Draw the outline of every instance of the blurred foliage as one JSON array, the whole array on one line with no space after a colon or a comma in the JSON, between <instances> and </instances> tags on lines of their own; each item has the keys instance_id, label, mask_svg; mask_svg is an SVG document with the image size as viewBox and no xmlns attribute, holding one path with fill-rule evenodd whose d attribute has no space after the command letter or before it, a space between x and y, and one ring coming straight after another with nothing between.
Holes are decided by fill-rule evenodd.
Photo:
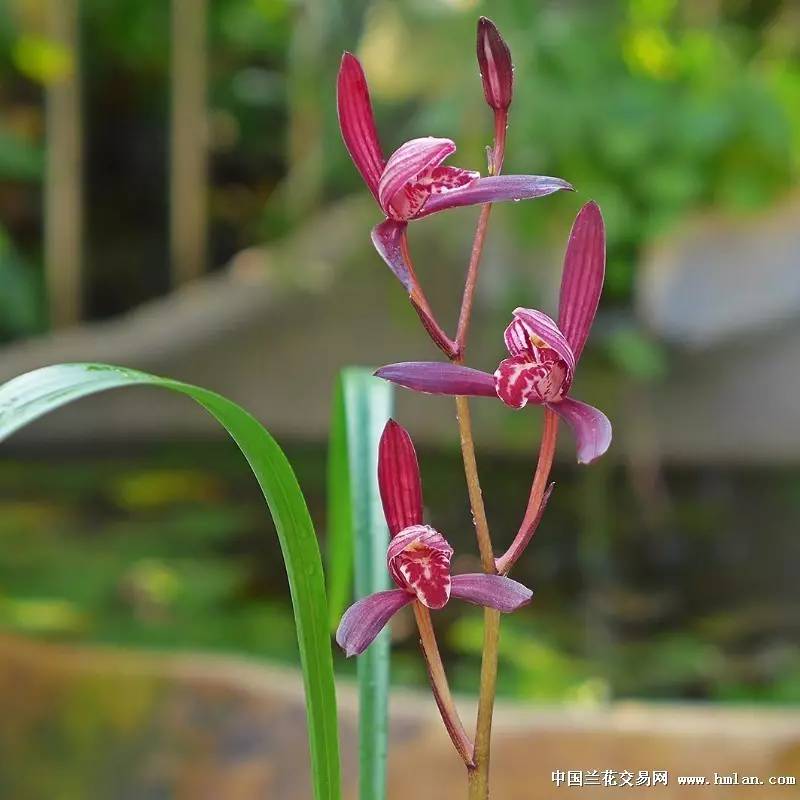
<instances>
[{"instance_id":1,"label":"blurred foliage","mask_svg":"<svg viewBox=\"0 0 800 800\"><path fill-rule=\"evenodd\" d=\"M522 699L544 701L558 700L573 703L596 704L608 699L610 691L604 678L592 674L590 667L580 659L566 652L550 638L537 633L534 625L520 624L519 619L511 618L503 630L499 654L503 671L499 678L506 693ZM461 618L451 629L450 644L458 652L466 653L477 659L481 656L483 645L483 624L479 615Z\"/></svg>"},{"instance_id":2,"label":"blurred foliage","mask_svg":"<svg viewBox=\"0 0 800 800\"><path fill-rule=\"evenodd\" d=\"M22 334L30 334L43 329L43 306L41 300L41 288L40 277L21 256L4 229L0 226L0 342Z\"/></svg>"},{"instance_id":3,"label":"blurred foliage","mask_svg":"<svg viewBox=\"0 0 800 800\"><path fill-rule=\"evenodd\" d=\"M559 468L559 485L531 554L517 578L538 589L535 605L503 622L499 691L505 696L596 705L614 697L715 699L800 704L800 655L795 584L796 525L800 511L797 470L788 468L755 477L749 472L668 473L675 506L655 530L626 481L610 478L608 523L616 531L600 562L587 557L585 535L585 474ZM255 485L243 477L232 446L208 444L71 458L69 470L57 459L0 460L0 480L6 499L0 505L0 629L53 639L175 649L218 650L295 663L297 652L285 576ZM420 457L434 524L448 532L459 557L454 567L459 572L477 569L467 507L452 500L464 494L457 453L423 452ZM481 610L454 602L436 618L453 685L462 692L474 691L480 666ZM482 460L489 514L498 532L512 528L519 499L527 494L529 475L519 462L487 455ZM400 614L393 622L393 681L422 687L428 679L418 654L412 616ZM324 530L325 474L322 448L294 445L289 452L320 530ZM772 547L764 551L751 536L755 524ZM352 673L355 664L339 656L339 669Z\"/></svg>"},{"instance_id":4,"label":"blurred foliage","mask_svg":"<svg viewBox=\"0 0 800 800\"><path fill-rule=\"evenodd\" d=\"M477 5L443 2L422 4L375 2L360 49L378 106L385 149L390 150L406 138L426 134L452 136L460 146L459 165L482 168L482 150L491 129L469 47L476 14L490 14L509 41L516 66L515 100L511 110L506 171L542 172L567 177L585 197L599 200L609 229L609 265L605 300L628 302L642 248L693 210L710 207L738 211L765 206L794 184L800 162L800 41L790 33L798 24L796 3L731 0L699 5L691 0L630 0L618 2L558 3L503 0ZM533 245L547 232L564 233L569 219L560 203L522 205L513 216L520 239ZM355 175L344 166L338 180L357 186Z\"/></svg>"},{"instance_id":5,"label":"blurred foliage","mask_svg":"<svg viewBox=\"0 0 800 800\"><path fill-rule=\"evenodd\" d=\"M41 149L29 141L11 132L0 129L0 181L31 181L40 179L43 172L43 161Z\"/></svg>"},{"instance_id":6,"label":"blurred foliage","mask_svg":"<svg viewBox=\"0 0 800 800\"><path fill-rule=\"evenodd\" d=\"M642 382L655 381L664 379L668 370L668 364L665 348L634 328L629 326L619 328L608 335L605 342L605 349L611 361L622 373Z\"/></svg>"},{"instance_id":7,"label":"blurred foliage","mask_svg":"<svg viewBox=\"0 0 800 800\"><path fill-rule=\"evenodd\" d=\"M263 654L263 629L269 629L269 656L280 659L295 659L296 645L291 609L281 593L286 582L278 554L273 561L253 560L246 554L263 549L263 514L259 516L258 497L242 509L229 485L236 468L236 460L215 462L214 474L197 468L173 465L168 456L163 464L139 468L122 460L67 472L57 467L47 468L46 487L35 477L46 473L7 464L0 469L3 485L13 489L19 501L4 504L0 518L0 539L5 556L0 557L0 625L33 635L44 634L101 641L230 650Z\"/></svg>"},{"instance_id":8,"label":"blurred foliage","mask_svg":"<svg viewBox=\"0 0 800 800\"><path fill-rule=\"evenodd\" d=\"M474 25L479 13L491 14L510 43L516 65L516 90L509 131L508 170L562 175L603 206L610 237L606 306L629 304L637 266L648 244L698 209L749 211L771 203L796 182L800 150L800 49L797 4L789 0L607 0L570 3L524 0L485 2L394 0L357 1L219 0L209 4L209 130L211 150L211 261L219 267L238 250L266 236L277 237L320 205L350 191L364 191L337 135L334 97L335 70L342 49L355 49L365 61L387 153L407 138L428 134L452 136L461 148L456 163L481 169L490 126L474 62ZM98 317L116 313L166 290L166 131L169 96L169 4L160 0L82 0L83 64L90 156L87 167L91 268L90 313ZM15 0L0 6L0 173L30 179L38 176L42 138L40 85L70 68L69 59L47 40L38 4ZM546 203L524 204L509 219L523 248L563 241L574 200L556 197ZM6 223L28 271L38 270L35 188L17 184L12 200L23 216ZM613 359L639 374L642 348L628 340L616 345ZM15 120L39 116L39 121L14 132ZM9 322L11 332L27 332L26 323Z\"/></svg>"}]
</instances>

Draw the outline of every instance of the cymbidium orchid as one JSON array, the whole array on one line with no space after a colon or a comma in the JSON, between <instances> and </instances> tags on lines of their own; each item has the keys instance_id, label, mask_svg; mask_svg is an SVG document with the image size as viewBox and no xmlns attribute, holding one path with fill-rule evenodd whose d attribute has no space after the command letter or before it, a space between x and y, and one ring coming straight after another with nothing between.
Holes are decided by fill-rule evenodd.
<instances>
[{"instance_id":1,"label":"cymbidium orchid","mask_svg":"<svg viewBox=\"0 0 800 800\"><path fill-rule=\"evenodd\" d=\"M506 112L511 104L513 93L513 66L509 49L493 22L485 17L481 17L478 23L477 44L476 51L486 102L495 112Z\"/></svg>"},{"instance_id":2,"label":"cymbidium orchid","mask_svg":"<svg viewBox=\"0 0 800 800\"><path fill-rule=\"evenodd\" d=\"M348 656L362 653L397 611L415 601L432 610L441 609L452 598L510 613L530 602L533 593L521 584L504 576L480 573L451 575L450 569L453 550L443 535L423 522L423 504L420 474L416 454L408 432L394 420L389 420L383 432L379 448L378 481L386 520L392 537L387 552L387 569L398 588L373 594L359 600L346 611L337 630L336 640Z\"/></svg>"},{"instance_id":3,"label":"cymbidium orchid","mask_svg":"<svg viewBox=\"0 0 800 800\"><path fill-rule=\"evenodd\" d=\"M505 330L504 338L509 357L501 361L493 375L459 365L434 362L408 362L389 365L377 370L377 375L402 386L426 393L465 396L495 396L512 408L520 409L529 403L546 407L560 416L571 428L577 441L577 454L579 463L589 463L604 454L611 442L611 425L605 414L593 407L569 396L575 370L596 314L603 283L605 267L605 238L603 220L598 206L591 201L581 209L573 226L566 251L559 306L558 323L541 311L525 308L515 308L512 321Z\"/></svg>"},{"instance_id":4,"label":"cymbidium orchid","mask_svg":"<svg viewBox=\"0 0 800 800\"><path fill-rule=\"evenodd\" d=\"M344 142L353 162L387 218L372 230L372 241L378 252L406 289L414 306L435 342L449 355L456 353L452 343L436 322L415 275L406 244L407 222L453 208L501 201L530 199L573 188L565 180L546 176L518 175L481 177L478 172L442 164L456 149L454 142L446 138L426 137L413 139L401 145L388 159L384 158L377 131L368 87L362 66L353 54L345 52L338 75L337 100L340 128Z\"/></svg>"},{"instance_id":5,"label":"cymbidium orchid","mask_svg":"<svg viewBox=\"0 0 800 800\"><path fill-rule=\"evenodd\" d=\"M467 768L469 800L488 800L492 716L497 676L500 613L513 611L530 601L532 592L506 576L525 551L543 515L553 486L550 480L560 418L569 424L578 442L578 461L587 463L601 456L610 445L611 427L604 413L570 396L573 378L599 304L605 269L605 232L599 208L592 202L584 206L574 223L566 252L557 322L539 310L517 307L503 337L508 353L492 374L467 367L463 362L492 202L540 197L571 186L561 179L529 175L501 176L514 77L510 51L493 22L482 17L478 23L476 49L485 98L494 118L494 137L488 151L489 176L443 164L456 148L450 139L428 137L404 143L386 160L380 146L365 76L357 58L346 52L338 75L338 110L342 134L349 153L386 218L372 230L372 243L403 285L428 334L450 362L408 362L384 366L376 374L395 383L422 392L454 395L465 479L483 573L451 576L452 549L442 534L424 522L420 476L415 451L406 430L390 420L380 441L378 483L391 538L387 553L387 568L397 588L360 599L344 613L335 638L349 656L363 652L395 613L407 605L413 609L434 697L452 742ZM545 408L541 441L527 506L517 533L503 555L496 557L479 479L469 400L470 396L491 396L517 410L531 403ZM407 234L408 222L448 209L481 203L465 280L455 339L450 339L437 323L413 270ZM475 736L468 736L453 700L429 612L443 607L454 597L484 607L484 630Z\"/></svg>"}]
</instances>

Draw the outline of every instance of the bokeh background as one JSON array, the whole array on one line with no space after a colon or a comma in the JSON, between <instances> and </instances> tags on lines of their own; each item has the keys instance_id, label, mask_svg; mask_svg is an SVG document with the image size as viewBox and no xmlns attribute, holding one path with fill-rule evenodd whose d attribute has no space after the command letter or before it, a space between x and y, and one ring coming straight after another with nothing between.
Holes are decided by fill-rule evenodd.
<instances>
[{"instance_id":1,"label":"bokeh background","mask_svg":"<svg viewBox=\"0 0 800 800\"><path fill-rule=\"evenodd\" d=\"M592 469L577 469L565 440L550 508L518 577L538 589L535 605L504 625L499 692L505 699L601 707L613 700L701 701L795 708L800 701L800 403L800 198L795 187L800 161L800 7L792 0L495 0L355 0L5 0L0 6L0 368L3 379L56 360L102 360L150 369L214 388L255 411L288 450L324 541L326 432L332 380L341 366L437 357L397 284L369 246L368 230L380 218L343 148L336 125L334 83L343 48L364 60L386 151L417 135L448 135L459 144L453 163L481 170L491 126L475 64L473 27L481 12L494 18L510 44L517 71L505 171L558 175L574 183L577 193L495 208L477 302L470 363L490 370L502 355L501 330L517 304L553 310L564 243L575 212L589 197L601 203L608 230L608 275L601 310L580 377L579 394L608 411L617 432L613 451ZM68 408L4 444L0 452L0 640L9 662L48 673L20 696L18 669L2 674L0 702L15 709L0 738L1 769L0 797L137 797L102 781L137 749L118 749L101 759L110 715L131 738L146 730L161 695L153 687L119 697L111 668L67 692L57 664L90 646L120 646L133 664L140 651L217 652L291 665L297 660L291 612L277 543L255 484L232 445L218 438L211 422L179 402L135 393ZM429 516L461 553L458 569L472 567L474 549L450 401L399 395L398 415L419 441ZM525 506L538 433L536 411L515 414L475 401L483 485L496 541L510 538ZM454 323L476 210L471 208L414 224L412 242L422 279L446 327ZM468 694L478 684L481 614L455 606L438 617L453 686ZM394 625L393 681L408 688L426 682L409 620Z\"/></svg>"}]
</instances>

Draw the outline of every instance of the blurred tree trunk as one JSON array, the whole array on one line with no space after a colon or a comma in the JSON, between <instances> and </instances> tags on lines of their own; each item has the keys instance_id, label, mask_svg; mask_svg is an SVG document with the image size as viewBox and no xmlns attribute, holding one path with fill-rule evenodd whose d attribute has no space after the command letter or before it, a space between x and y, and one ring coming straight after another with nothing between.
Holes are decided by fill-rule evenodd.
<instances>
[{"instance_id":1,"label":"blurred tree trunk","mask_svg":"<svg viewBox=\"0 0 800 800\"><path fill-rule=\"evenodd\" d=\"M83 166L79 14L79 0L47 0L47 35L53 45L63 50L68 66L63 73L47 83L45 95L47 148L44 199L45 237L45 267L50 325L57 328L76 323L80 319L82 303L83 231Z\"/></svg>"},{"instance_id":2,"label":"blurred tree trunk","mask_svg":"<svg viewBox=\"0 0 800 800\"><path fill-rule=\"evenodd\" d=\"M206 268L208 211L207 148L208 144L206 91L207 79L207 0L172 0L171 61L170 204L170 251L173 285L184 283L200 276Z\"/></svg>"}]
</instances>

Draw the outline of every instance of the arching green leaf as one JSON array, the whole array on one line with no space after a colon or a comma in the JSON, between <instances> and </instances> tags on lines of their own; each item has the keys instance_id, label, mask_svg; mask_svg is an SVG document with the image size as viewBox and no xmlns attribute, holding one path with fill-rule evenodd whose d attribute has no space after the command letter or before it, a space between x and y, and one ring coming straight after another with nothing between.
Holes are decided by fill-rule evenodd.
<instances>
[{"instance_id":1,"label":"arching green leaf","mask_svg":"<svg viewBox=\"0 0 800 800\"><path fill-rule=\"evenodd\" d=\"M274 521L287 571L294 613L307 702L308 728L315 800L339 800L341 792L336 702L323 571L318 544L305 501L289 462L273 438L253 416L229 400L209 390L129 369L100 364L65 364L42 368L13 379L0 387L0 441L41 416L79 398L106 390L128 386L147 385L187 395L208 411L227 431L242 451L259 483Z\"/></svg>"}]
</instances>

